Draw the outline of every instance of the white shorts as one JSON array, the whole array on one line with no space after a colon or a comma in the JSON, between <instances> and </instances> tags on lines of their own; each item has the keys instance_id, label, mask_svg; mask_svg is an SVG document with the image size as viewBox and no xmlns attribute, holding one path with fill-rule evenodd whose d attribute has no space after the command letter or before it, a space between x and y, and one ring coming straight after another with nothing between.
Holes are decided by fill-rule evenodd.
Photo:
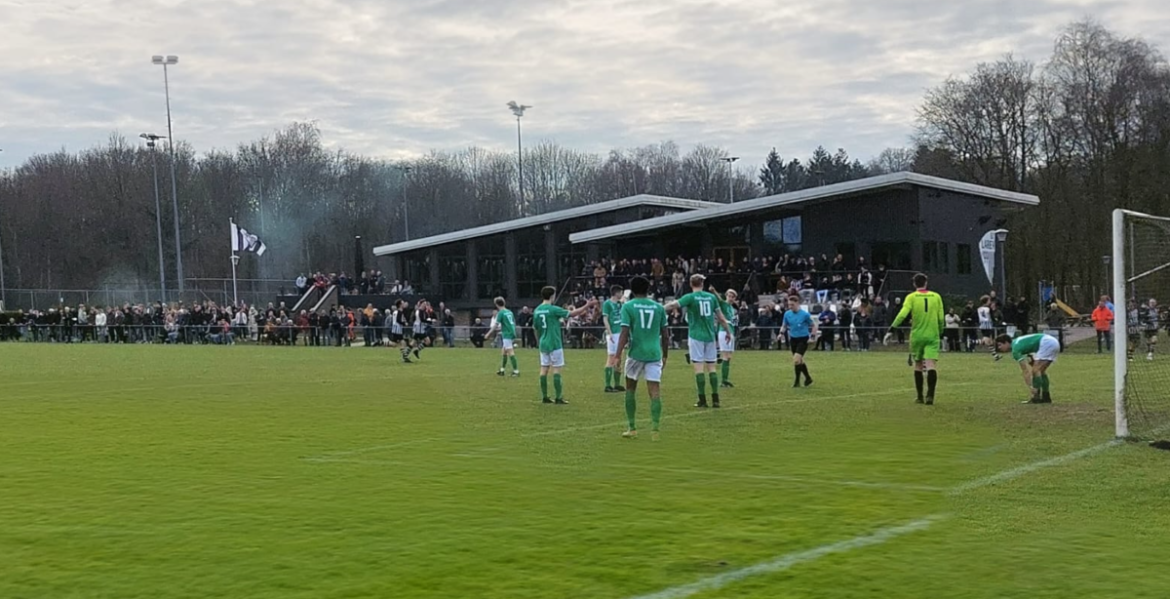
<instances>
[{"instance_id":1,"label":"white shorts","mask_svg":"<svg viewBox=\"0 0 1170 599\"><path fill-rule=\"evenodd\" d=\"M655 362L643 362L631 358L626 360L625 365L625 375L627 379L636 380L642 378L648 382L661 382L662 372L663 366L661 361Z\"/></svg>"},{"instance_id":2,"label":"white shorts","mask_svg":"<svg viewBox=\"0 0 1170 599\"><path fill-rule=\"evenodd\" d=\"M1047 335L1042 339L1038 351L1034 354L1034 359L1038 361L1042 360L1050 362L1055 362L1060 352L1060 342L1054 337Z\"/></svg>"},{"instance_id":3,"label":"white shorts","mask_svg":"<svg viewBox=\"0 0 1170 599\"><path fill-rule=\"evenodd\" d=\"M514 350L514 339L507 339L501 338L502 348L504 350Z\"/></svg>"},{"instance_id":4,"label":"white shorts","mask_svg":"<svg viewBox=\"0 0 1170 599\"><path fill-rule=\"evenodd\" d=\"M720 331L718 339L718 348L719 352L726 352L730 353L735 351L735 341L734 337L725 331Z\"/></svg>"},{"instance_id":5,"label":"white shorts","mask_svg":"<svg viewBox=\"0 0 1170 599\"><path fill-rule=\"evenodd\" d=\"M607 352L609 356L616 356L618 352L617 352L620 334L616 334L610 333L607 338Z\"/></svg>"},{"instance_id":6,"label":"white shorts","mask_svg":"<svg viewBox=\"0 0 1170 599\"><path fill-rule=\"evenodd\" d=\"M563 350L558 349L550 353L540 352L540 363L542 367L555 367L559 368L565 365Z\"/></svg>"},{"instance_id":7,"label":"white shorts","mask_svg":"<svg viewBox=\"0 0 1170 599\"><path fill-rule=\"evenodd\" d=\"M717 363L717 353L716 342L704 342L689 338L688 345L689 355L693 363Z\"/></svg>"}]
</instances>

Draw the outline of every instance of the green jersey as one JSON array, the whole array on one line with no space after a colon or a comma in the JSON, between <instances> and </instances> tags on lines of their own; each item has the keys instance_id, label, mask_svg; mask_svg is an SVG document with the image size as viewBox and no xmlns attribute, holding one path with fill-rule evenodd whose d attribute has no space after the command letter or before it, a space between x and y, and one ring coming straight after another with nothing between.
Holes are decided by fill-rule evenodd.
<instances>
[{"instance_id":1,"label":"green jersey","mask_svg":"<svg viewBox=\"0 0 1170 599\"><path fill-rule=\"evenodd\" d=\"M666 313L662 305L647 298L634 298L626 303L621 309L620 326L629 330L628 353L629 358L642 362L656 363L662 360L661 334L666 325Z\"/></svg>"},{"instance_id":2,"label":"green jersey","mask_svg":"<svg viewBox=\"0 0 1170 599\"><path fill-rule=\"evenodd\" d=\"M718 298L713 294L703 291L696 291L683 296L678 301L679 306L685 310L688 326L688 337L696 341L709 343L716 341L716 326L715 311L719 302Z\"/></svg>"},{"instance_id":3,"label":"green jersey","mask_svg":"<svg viewBox=\"0 0 1170 599\"><path fill-rule=\"evenodd\" d=\"M533 311L534 327L538 337L540 352L547 354L563 349L562 320L569 317L570 312L561 307L550 304L542 304Z\"/></svg>"},{"instance_id":4,"label":"green jersey","mask_svg":"<svg viewBox=\"0 0 1170 599\"><path fill-rule=\"evenodd\" d=\"M738 327L739 321L738 311L734 305L720 298L719 308L723 314L733 331Z\"/></svg>"},{"instance_id":5,"label":"green jersey","mask_svg":"<svg viewBox=\"0 0 1170 599\"><path fill-rule=\"evenodd\" d=\"M615 335L620 334L621 330L622 304L611 299L604 302L602 309L603 316L608 320L609 326L608 332Z\"/></svg>"},{"instance_id":6,"label":"green jersey","mask_svg":"<svg viewBox=\"0 0 1170 599\"><path fill-rule=\"evenodd\" d=\"M1019 362L1025 359L1029 356L1038 352L1045 335L1040 333L1022 336L1017 338L1011 343L1013 361Z\"/></svg>"},{"instance_id":7,"label":"green jersey","mask_svg":"<svg viewBox=\"0 0 1170 599\"><path fill-rule=\"evenodd\" d=\"M891 327L898 327L909 315L912 319L911 339L923 342L938 342L941 338L945 324L945 312L941 296L937 293L925 290L919 290L910 294L906 298L902 308L893 322Z\"/></svg>"},{"instance_id":8,"label":"green jersey","mask_svg":"<svg viewBox=\"0 0 1170 599\"><path fill-rule=\"evenodd\" d=\"M500 309L497 314L496 319L496 323L499 328L501 338L508 340L515 340L515 319L513 313L507 309Z\"/></svg>"}]
</instances>

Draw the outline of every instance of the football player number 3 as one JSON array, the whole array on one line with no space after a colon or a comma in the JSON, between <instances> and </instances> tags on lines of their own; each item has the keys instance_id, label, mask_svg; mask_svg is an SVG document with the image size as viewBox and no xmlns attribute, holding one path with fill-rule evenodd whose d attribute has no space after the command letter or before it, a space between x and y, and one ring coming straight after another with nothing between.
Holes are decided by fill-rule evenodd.
<instances>
[{"instance_id":1,"label":"football player number 3","mask_svg":"<svg viewBox=\"0 0 1170 599\"><path fill-rule=\"evenodd\" d=\"M542 329L547 327L546 315L545 314L541 314L539 315L541 322L541 327Z\"/></svg>"}]
</instances>

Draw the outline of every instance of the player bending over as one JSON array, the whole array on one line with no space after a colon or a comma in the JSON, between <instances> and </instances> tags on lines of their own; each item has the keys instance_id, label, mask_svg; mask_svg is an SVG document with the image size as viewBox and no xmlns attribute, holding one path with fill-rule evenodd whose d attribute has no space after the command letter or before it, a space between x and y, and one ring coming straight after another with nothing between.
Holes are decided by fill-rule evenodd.
<instances>
[{"instance_id":1,"label":"player bending over","mask_svg":"<svg viewBox=\"0 0 1170 599\"><path fill-rule=\"evenodd\" d=\"M662 410L660 383L670 343L665 310L660 304L648 298L650 283L645 277L634 277L631 282L633 298L621 308L621 330L617 346L617 355L628 348L628 357L625 367L626 378L625 407L629 427L622 437L633 438L637 436L636 419L636 392L639 378L645 379L650 399L652 429L654 436L658 434Z\"/></svg>"},{"instance_id":2,"label":"player bending over","mask_svg":"<svg viewBox=\"0 0 1170 599\"><path fill-rule=\"evenodd\" d=\"M592 299L585 305L575 310L570 311L553 304L556 294L556 288L549 286L543 288L541 292L543 302L533 313L534 327L537 331L541 365L540 374L540 386L543 404L555 403L563 405L569 403L564 399L561 371L564 365L562 322L568 318L573 318L583 315L591 308L597 305L597 299ZM548 397L548 373L552 371L555 394L555 402Z\"/></svg>"},{"instance_id":3,"label":"player bending over","mask_svg":"<svg viewBox=\"0 0 1170 599\"><path fill-rule=\"evenodd\" d=\"M730 333L728 322L721 311L717 309L719 300L715 295L703 290L705 279L704 275L696 274L689 278L692 292L666 305L665 309L669 311L684 309L688 325L688 340L689 358L694 368L698 397L697 408L707 408L706 385L709 379L712 390L712 407L720 408L719 385L719 378L716 372L717 355L716 344L716 325Z\"/></svg>"},{"instance_id":4,"label":"player bending over","mask_svg":"<svg viewBox=\"0 0 1170 599\"><path fill-rule=\"evenodd\" d=\"M505 376L506 368L510 360L512 368L512 377L519 377L518 363L514 351L515 329L515 318L513 313L507 308L505 298L497 297L494 301L497 311L492 326L484 340L489 341L494 334L499 333L501 340L501 365L497 373L498 376Z\"/></svg>"},{"instance_id":5,"label":"player bending over","mask_svg":"<svg viewBox=\"0 0 1170 599\"><path fill-rule=\"evenodd\" d=\"M789 295L788 300L788 310L784 313L780 335L781 339L787 334L792 355L795 375L793 387L800 388L802 375L804 379L804 386L810 386L813 382L806 363L804 357L809 348L810 340L814 340L818 335L818 324L808 311L801 307L799 295Z\"/></svg>"},{"instance_id":6,"label":"player bending over","mask_svg":"<svg viewBox=\"0 0 1170 599\"><path fill-rule=\"evenodd\" d=\"M605 329L605 337L607 349L607 358L605 370L605 393L625 392L625 388L621 384L621 354L618 350L618 339L622 333L621 319L623 288L619 285L613 285L611 289L611 297L602 304L602 316Z\"/></svg>"},{"instance_id":7,"label":"player bending over","mask_svg":"<svg viewBox=\"0 0 1170 599\"><path fill-rule=\"evenodd\" d=\"M1011 353L1012 358L1020 365L1024 381L1030 392L1030 400L1023 403L1040 404L1051 403L1049 378L1047 372L1051 364L1055 362L1060 351L1060 343L1056 338L1040 333L1018 337L1014 341L1009 335L1001 335L996 340L996 350L1002 354ZM1030 365L1028 360L1030 356L1034 358Z\"/></svg>"},{"instance_id":8,"label":"player bending over","mask_svg":"<svg viewBox=\"0 0 1170 599\"><path fill-rule=\"evenodd\" d=\"M721 365L721 388L734 388L729 378L731 361L735 351L735 334L738 328L739 320L736 304L739 294L734 290L729 288L724 297L720 297L717 291L712 286L712 291L719 300L719 308L729 324L728 330L720 331L718 339L719 361Z\"/></svg>"},{"instance_id":9,"label":"player bending over","mask_svg":"<svg viewBox=\"0 0 1170 599\"><path fill-rule=\"evenodd\" d=\"M917 290L906 297L901 310L891 325L885 337L887 342L897 327L909 316L912 320L910 345L918 404L934 405L937 380L937 361L940 355L942 333L945 326L945 309L940 295L927 289L928 279L924 273L915 274L913 281ZM925 374L926 392L924 397L924 376Z\"/></svg>"}]
</instances>

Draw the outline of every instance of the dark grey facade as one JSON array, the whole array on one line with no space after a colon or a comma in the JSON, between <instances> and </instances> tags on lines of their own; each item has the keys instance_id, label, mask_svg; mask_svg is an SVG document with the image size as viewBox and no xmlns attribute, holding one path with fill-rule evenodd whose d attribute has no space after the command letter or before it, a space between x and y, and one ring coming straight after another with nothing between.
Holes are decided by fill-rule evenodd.
<instances>
[{"instance_id":1,"label":"dark grey facade","mask_svg":"<svg viewBox=\"0 0 1170 599\"><path fill-rule=\"evenodd\" d=\"M783 254L814 256L843 254L850 265L863 256L872 268L882 264L892 271L923 271L931 276L932 288L944 294L978 296L991 288L978 254L979 239L988 231L1010 225L1010 215L1027 207L1023 204L917 184L902 184L814 199L806 202L780 203L736 214L720 215L721 209L693 213L694 217L711 213L710 218L578 243L594 254L622 259L652 256L712 256L734 261L764 256L777 257ZM910 290L909 276L894 276L886 286L888 291Z\"/></svg>"},{"instance_id":2,"label":"dark grey facade","mask_svg":"<svg viewBox=\"0 0 1170 599\"><path fill-rule=\"evenodd\" d=\"M548 285L560 287L569 277L579 275L587 262L597 259L597 247L574 246L568 240L572 233L657 217L712 205L703 202L658 198L642 202L635 197L591 206L592 212L578 217L528 218L489 227L493 231L447 242L444 235L399 245L408 248L399 252L394 245L376 249L380 268L388 274L388 280L408 280L418 295L441 299L449 305L462 309L489 306L491 298L503 296L517 302L536 303L541 288Z\"/></svg>"}]
</instances>

